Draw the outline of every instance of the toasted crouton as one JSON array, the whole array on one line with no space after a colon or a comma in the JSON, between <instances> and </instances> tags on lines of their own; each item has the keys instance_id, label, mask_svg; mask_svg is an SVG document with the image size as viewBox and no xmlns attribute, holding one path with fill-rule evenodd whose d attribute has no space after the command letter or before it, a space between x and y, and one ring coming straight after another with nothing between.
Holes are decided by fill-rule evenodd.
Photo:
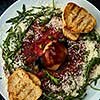
<instances>
[{"instance_id":1,"label":"toasted crouton","mask_svg":"<svg viewBox=\"0 0 100 100\"><path fill-rule=\"evenodd\" d=\"M21 69L16 69L18 70L14 71L14 73L9 77L8 81L8 85L9 99L12 100L36 100L41 96L42 92L42 91L39 86L34 83L33 82L29 77L29 76L25 71Z\"/></svg>"},{"instance_id":2,"label":"toasted crouton","mask_svg":"<svg viewBox=\"0 0 100 100\"><path fill-rule=\"evenodd\" d=\"M87 33L91 31L95 26L96 25L96 21L95 17L92 16L88 11L81 7L71 2L69 3L68 3L63 12L62 18L64 23L64 26L68 26L66 27L71 31L76 32L76 34L79 33Z\"/></svg>"}]
</instances>

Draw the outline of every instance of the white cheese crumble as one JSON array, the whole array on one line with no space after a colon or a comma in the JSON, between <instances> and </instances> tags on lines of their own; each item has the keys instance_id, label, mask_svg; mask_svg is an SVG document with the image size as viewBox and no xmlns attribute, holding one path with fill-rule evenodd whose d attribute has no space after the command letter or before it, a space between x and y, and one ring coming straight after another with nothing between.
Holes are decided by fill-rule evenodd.
<instances>
[{"instance_id":1,"label":"white cheese crumble","mask_svg":"<svg viewBox=\"0 0 100 100\"><path fill-rule=\"evenodd\" d=\"M19 58L19 61L18 62L14 62L14 68L18 68L24 66L24 64Z\"/></svg>"},{"instance_id":2,"label":"white cheese crumble","mask_svg":"<svg viewBox=\"0 0 100 100\"><path fill-rule=\"evenodd\" d=\"M63 25L61 18L57 17L53 17L49 23L48 25L51 25L57 29L62 29Z\"/></svg>"},{"instance_id":3,"label":"white cheese crumble","mask_svg":"<svg viewBox=\"0 0 100 100\"><path fill-rule=\"evenodd\" d=\"M63 100L63 97L62 96L58 96L57 99L59 100Z\"/></svg>"},{"instance_id":4,"label":"white cheese crumble","mask_svg":"<svg viewBox=\"0 0 100 100\"><path fill-rule=\"evenodd\" d=\"M83 86L84 82L83 74L82 74L78 76L75 76L75 80L78 86Z\"/></svg>"},{"instance_id":5,"label":"white cheese crumble","mask_svg":"<svg viewBox=\"0 0 100 100\"><path fill-rule=\"evenodd\" d=\"M76 84L72 77L70 75L67 80L63 82L62 81L61 87L62 85L62 91L63 89L66 94L67 92L67 96L68 95L73 92L71 91L74 90L76 88Z\"/></svg>"},{"instance_id":6,"label":"white cheese crumble","mask_svg":"<svg viewBox=\"0 0 100 100\"><path fill-rule=\"evenodd\" d=\"M95 66L96 67L93 71L93 73L91 73L90 77L93 78L98 77L96 76L100 75L100 64Z\"/></svg>"},{"instance_id":7,"label":"white cheese crumble","mask_svg":"<svg viewBox=\"0 0 100 100\"><path fill-rule=\"evenodd\" d=\"M92 41L86 40L85 43L86 47L86 51L89 51L89 54L86 59L89 61L93 58L96 57L98 57L98 53L95 47L96 41Z\"/></svg>"},{"instance_id":8,"label":"white cheese crumble","mask_svg":"<svg viewBox=\"0 0 100 100\"><path fill-rule=\"evenodd\" d=\"M60 86L59 88L55 85L51 84L50 86L50 84L48 85L50 89L54 92L56 91L60 91Z\"/></svg>"}]
</instances>

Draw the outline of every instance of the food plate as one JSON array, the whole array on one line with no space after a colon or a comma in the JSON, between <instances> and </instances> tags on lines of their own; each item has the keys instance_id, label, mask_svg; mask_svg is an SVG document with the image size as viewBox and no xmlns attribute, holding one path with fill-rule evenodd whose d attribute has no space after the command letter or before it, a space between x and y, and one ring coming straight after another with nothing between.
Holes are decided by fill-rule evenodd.
<instances>
[{"instance_id":1,"label":"food plate","mask_svg":"<svg viewBox=\"0 0 100 100\"><path fill-rule=\"evenodd\" d=\"M2 44L4 39L5 39L7 35L6 32L9 28L10 26L11 25L5 22L8 20L8 19L13 17L17 15L16 11L19 10L21 10L23 4L27 5L26 6L26 8L31 8L33 6L47 5L51 4L52 1L50 0L21 0L17 1L6 10L2 15L0 19L0 43ZM63 1L59 0L55 0L55 5L56 3L57 7L64 7L64 5L65 5L69 2L73 2L83 7L89 11L92 15L96 17L97 23L96 27L95 28L100 34L100 23L99 25L100 18L100 14L99 10L87 1L85 0L61 0ZM2 62L3 64L2 55L2 50L0 50L0 67L1 65L0 70L0 77L3 79L0 79L0 91L3 96L4 96L6 100L8 100L7 91L7 79L5 77L3 69L3 65ZM99 92L93 90L89 88L87 91L88 95L86 96L85 100L99 100L100 98ZM97 87L100 87L100 82L98 81Z\"/></svg>"}]
</instances>

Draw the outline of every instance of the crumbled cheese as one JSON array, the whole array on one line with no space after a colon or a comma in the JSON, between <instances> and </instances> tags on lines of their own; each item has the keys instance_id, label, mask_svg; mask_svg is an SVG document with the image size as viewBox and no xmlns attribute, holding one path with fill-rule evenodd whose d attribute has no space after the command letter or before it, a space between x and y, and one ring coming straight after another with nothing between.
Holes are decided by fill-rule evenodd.
<instances>
[{"instance_id":1,"label":"crumbled cheese","mask_svg":"<svg viewBox=\"0 0 100 100\"><path fill-rule=\"evenodd\" d=\"M22 61L20 59L19 61L14 63L14 68L18 68L23 66L24 65Z\"/></svg>"},{"instance_id":2,"label":"crumbled cheese","mask_svg":"<svg viewBox=\"0 0 100 100\"><path fill-rule=\"evenodd\" d=\"M38 32L35 36L36 41L37 40L41 37L42 37L42 34Z\"/></svg>"},{"instance_id":3,"label":"crumbled cheese","mask_svg":"<svg viewBox=\"0 0 100 100\"><path fill-rule=\"evenodd\" d=\"M89 62L92 58L97 57L98 57L98 53L95 47L96 41L87 41L89 40L85 41L86 49L86 51L89 51L89 54L87 58L86 58Z\"/></svg>"},{"instance_id":4,"label":"crumbled cheese","mask_svg":"<svg viewBox=\"0 0 100 100\"><path fill-rule=\"evenodd\" d=\"M75 84L74 80L70 77L70 79L72 83L70 86L69 83L67 81L63 83L62 84L62 90L64 90L64 92L68 94L73 92L71 91L74 89L75 89L76 84Z\"/></svg>"},{"instance_id":5,"label":"crumbled cheese","mask_svg":"<svg viewBox=\"0 0 100 100\"><path fill-rule=\"evenodd\" d=\"M65 83L67 84L63 83L62 84L62 91L63 89L65 93L68 93L68 96L71 91L72 93L71 88L67 83Z\"/></svg>"},{"instance_id":6,"label":"crumbled cheese","mask_svg":"<svg viewBox=\"0 0 100 100\"><path fill-rule=\"evenodd\" d=\"M71 96L75 96L76 97L78 95L77 90L79 90L79 87L75 87L77 88L71 93Z\"/></svg>"},{"instance_id":7,"label":"crumbled cheese","mask_svg":"<svg viewBox=\"0 0 100 100\"><path fill-rule=\"evenodd\" d=\"M20 67L16 64L12 65L15 67L13 68L18 68Z\"/></svg>"},{"instance_id":8,"label":"crumbled cheese","mask_svg":"<svg viewBox=\"0 0 100 100\"><path fill-rule=\"evenodd\" d=\"M61 76L62 78L62 82L68 79L68 75L69 74L65 73L66 74Z\"/></svg>"},{"instance_id":9,"label":"crumbled cheese","mask_svg":"<svg viewBox=\"0 0 100 100\"><path fill-rule=\"evenodd\" d=\"M78 76L75 76L75 80L78 86L83 86L84 82L83 74L82 74Z\"/></svg>"},{"instance_id":10,"label":"crumbled cheese","mask_svg":"<svg viewBox=\"0 0 100 100\"><path fill-rule=\"evenodd\" d=\"M22 55L19 56L18 55L13 64L13 65L15 69L21 67L25 66L24 65L22 57L21 59ZM16 60L17 60L17 61L16 62Z\"/></svg>"},{"instance_id":11,"label":"crumbled cheese","mask_svg":"<svg viewBox=\"0 0 100 100\"><path fill-rule=\"evenodd\" d=\"M62 96L58 96L57 99L59 100L63 100L63 97Z\"/></svg>"},{"instance_id":12,"label":"crumbled cheese","mask_svg":"<svg viewBox=\"0 0 100 100\"><path fill-rule=\"evenodd\" d=\"M98 77L96 76L100 75L100 64L95 66L96 67L93 71L93 74L92 72L90 77L93 78Z\"/></svg>"},{"instance_id":13,"label":"crumbled cheese","mask_svg":"<svg viewBox=\"0 0 100 100\"><path fill-rule=\"evenodd\" d=\"M50 84L48 85L50 89L54 92L56 91L60 91L60 86L59 88L55 85L51 84L50 86Z\"/></svg>"},{"instance_id":14,"label":"crumbled cheese","mask_svg":"<svg viewBox=\"0 0 100 100\"><path fill-rule=\"evenodd\" d=\"M51 25L57 29L62 29L63 25L61 18L57 17L53 17L49 23Z\"/></svg>"}]
</instances>

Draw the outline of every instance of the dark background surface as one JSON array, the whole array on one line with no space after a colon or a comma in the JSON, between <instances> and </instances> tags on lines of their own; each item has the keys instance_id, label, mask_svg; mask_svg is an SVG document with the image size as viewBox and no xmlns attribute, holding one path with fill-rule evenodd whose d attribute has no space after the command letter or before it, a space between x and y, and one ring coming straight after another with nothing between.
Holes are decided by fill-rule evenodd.
<instances>
[{"instance_id":1,"label":"dark background surface","mask_svg":"<svg viewBox=\"0 0 100 100\"><path fill-rule=\"evenodd\" d=\"M18 0L0 0L0 15L13 3ZM90 2L94 5L100 10L100 0L87 0ZM1 98L3 97L2 96L0 94L0 100L5 100Z\"/></svg>"},{"instance_id":2,"label":"dark background surface","mask_svg":"<svg viewBox=\"0 0 100 100\"><path fill-rule=\"evenodd\" d=\"M18 0L0 0L0 15L13 3ZM100 0L87 0L90 2L94 5L100 10Z\"/></svg>"}]
</instances>

